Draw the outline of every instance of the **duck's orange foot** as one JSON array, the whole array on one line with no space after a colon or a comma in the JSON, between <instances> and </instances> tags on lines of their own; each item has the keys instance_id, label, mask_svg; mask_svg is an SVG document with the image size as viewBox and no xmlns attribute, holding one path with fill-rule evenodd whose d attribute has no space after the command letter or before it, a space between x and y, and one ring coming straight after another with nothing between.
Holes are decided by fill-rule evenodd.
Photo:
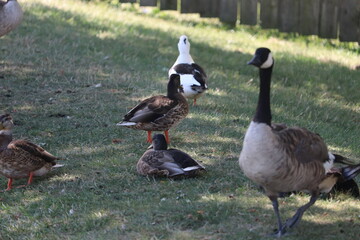
<instances>
[{"instance_id":1,"label":"duck's orange foot","mask_svg":"<svg viewBox=\"0 0 360 240\"><path fill-rule=\"evenodd\" d=\"M147 131L147 141L148 143L152 143L152 135L151 137L152 131Z\"/></svg>"},{"instance_id":2,"label":"duck's orange foot","mask_svg":"<svg viewBox=\"0 0 360 240\"><path fill-rule=\"evenodd\" d=\"M1 190L0 192L4 192L8 191L12 189L12 184L13 180L14 179L10 178L8 180L7 188L5 190Z\"/></svg>"},{"instance_id":3,"label":"duck's orange foot","mask_svg":"<svg viewBox=\"0 0 360 240\"><path fill-rule=\"evenodd\" d=\"M165 137L167 144L170 144L170 139L169 134L167 129L165 132L164 130Z\"/></svg>"}]
</instances>

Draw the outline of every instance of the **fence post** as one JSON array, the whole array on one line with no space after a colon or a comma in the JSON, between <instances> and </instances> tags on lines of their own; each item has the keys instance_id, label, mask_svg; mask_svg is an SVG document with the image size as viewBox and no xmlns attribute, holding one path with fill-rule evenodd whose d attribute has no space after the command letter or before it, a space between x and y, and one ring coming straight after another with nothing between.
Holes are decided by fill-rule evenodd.
<instances>
[{"instance_id":1,"label":"fence post","mask_svg":"<svg viewBox=\"0 0 360 240\"><path fill-rule=\"evenodd\" d=\"M157 6L157 0L140 0L140 6Z\"/></svg>"},{"instance_id":2,"label":"fence post","mask_svg":"<svg viewBox=\"0 0 360 240\"><path fill-rule=\"evenodd\" d=\"M180 12L183 13L199 13L201 8L201 0L181 0L180 7Z\"/></svg>"},{"instance_id":3,"label":"fence post","mask_svg":"<svg viewBox=\"0 0 360 240\"><path fill-rule=\"evenodd\" d=\"M160 0L160 10L177 10L177 0Z\"/></svg>"},{"instance_id":4,"label":"fence post","mask_svg":"<svg viewBox=\"0 0 360 240\"><path fill-rule=\"evenodd\" d=\"M220 1L221 0L200 0L200 2L199 4L201 5L200 14L201 17L219 17Z\"/></svg>"},{"instance_id":5,"label":"fence post","mask_svg":"<svg viewBox=\"0 0 360 240\"><path fill-rule=\"evenodd\" d=\"M240 11L240 22L241 24L250 25L256 25L257 23L257 4L258 0L241 0Z\"/></svg>"},{"instance_id":6,"label":"fence post","mask_svg":"<svg viewBox=\"0 0 360 240\"><path fill-rule=\"evenodd\" d=\"M358 16L358 32L357 30L358 34L358 43L360 46L360 16ZM358 13L360 13L360 4L358 4Z\"/></svg>"},{"instance_id":7,"label":"fence post","mask_svg":"<svg viewBox=\"0 0 360 240\"><path fill-rule=\"evenodd\" d=\"M236 0L221 0L220 3L220 11L219 15L220 21L233 25L235 25L237 20L237 13L238 1Z\"/></svg>"},{"instance_id":8,"label":"fence post","mask_svg":"<svg viewBox=\"0 0 360 240\"><path fill-rule=\"evenodd\" d=\"M279 0L279 6L278 13L279 11L278 20L278 27L279 31L284 32L297 32L299 19L299 0Z\"/></svg>"},{"instance_id":9,"label":"fence post","mask_svg":"<svg viewBox=\"0 0 360 240\"><path fill-rule=\"evenodd\" d=\"M340 28L340 32L339 37L340 41L359 41L358 37L359 33L359 27L360 29L359 23L360 13L358 3L359 5L359 0L341 0L340 3L340 22L339 26Z\"/></svg>"},{"instance_id":10,"label":"fence post","mask_svg":"<svg viewBox=\"0 0 360 240\"><path fill-rule=\"evenodd\" d=\"M338 0L322 0L321 3L321 12L320 19L319 32L319 36L325 38L337 38L338 29L339 11Z\"/></svg>"},{"instance_id":11,"label":"fence post","mask_svg":"<svg viewBox=\"0 0 360 240\"><path fill-rule=\"evenodd\" d=\"M261 0L260 5L260 13L261 27L266 29L267 28L277 28L278 24L278 0Z\"/></svg>"},{"instance_id":12,"label":"fence post","mask_svg":"<svg viewBox=\"0 0 360 240\"><path fill-rule=\"evenodd\" d=\"M319 31L319 25L320 5L320 1L318 0L300 0L300 10L299 23L299 27L298 32L303 35L318 35Z\"/></svg>"}]
</instances>

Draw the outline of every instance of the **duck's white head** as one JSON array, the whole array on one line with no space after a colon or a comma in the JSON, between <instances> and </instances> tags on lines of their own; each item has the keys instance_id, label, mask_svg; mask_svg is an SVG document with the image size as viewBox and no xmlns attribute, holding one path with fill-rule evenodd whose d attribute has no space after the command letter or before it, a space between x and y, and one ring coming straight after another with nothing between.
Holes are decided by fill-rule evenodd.
<instances>
[{"instance_id":1,"label":"duck's white head","mask_svg":"<svg viewBox=\"0 0 360 240\"><path fill-rule=\"evenodd\" d=\"M183 36L180 36L178 44L178 49L180 54L189 54L190 52L190 43L187 36L185 35L181 35Z\"/></svg>"}]
</instances>

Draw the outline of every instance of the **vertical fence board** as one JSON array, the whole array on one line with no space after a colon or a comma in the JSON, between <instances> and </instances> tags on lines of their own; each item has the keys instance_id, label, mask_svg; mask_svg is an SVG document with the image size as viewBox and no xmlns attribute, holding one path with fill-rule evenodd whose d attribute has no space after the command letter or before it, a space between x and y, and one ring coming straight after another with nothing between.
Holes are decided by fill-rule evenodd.
<instances>
[{"instance_id":1,"label":"vertical fence board","mask_svg":"<svg viewBox=\"0 0 360 240\"><path fill-rule=\"evenodd\" d=\"M278 0L261 0L260 16L261 24L262 28L277 28L278 22Z\"/></svg>"},{"instance_id":2,"label":"vertical fence board","mask_svg":"<svg viewBox=\"0 0 360 240\"><path fill-rule=\"evenodd\" d=\"M256 25L257 23L257 0L241 0L240 11L240 22L241 24L250 25Z\"/></svg>"},{"instance_id":3,"label":"vertical fence board","mask_svg":"<svg viewBox=\"0 0 360 240\"><path fill-rule=\"evenodd\" d=\"M220 3L220 10L219 15L220 21L225 22L230 24L235 25L237 20L237 13L238 1L236 0L221 0Z\"/></svg>"},{"instance_id":4,"label":"vertical fence board","mask_svg":"<svg viewBox=\"0 0 360 240\"><path fill-rule=\"evenodd\" d=\"M300 3L300 8L299 27L298 32L303 35L317 35L319 32L319 26L320 4L320 0L301 0Z\"/></svg>"},{"instance_id":5,"label":"vertical fence board","mask_svg":"<svg viewBox=\"0 0 360 240\"><path fill-rule=\"evenodd\" d=\"M340 23L339 25L340 29L340 33L339 35L340 41L358 41L358 32L360 27L359 24L359 13L360 15L358 4L359 4L359 0L341 0L340 7Z\"/></svg>"},{"instance_id":6,"label":"vertical fence board","mask_svg":"<svg viewBox=\"0 0 360 240\"><path fill-rule=\"evenodd\" d=\"M201 17L219 17L220 4L220 0L200 0L200 2L199 4L201 5L200 14Z\"/></svg>"},{"instance_id":7,"label":"vertical fence board","mask_svg":"<svg viewBox=\"0 0 360 240\"><path fill-rule=\"evenodd\" d=\"M279 12L278 19L278 27L279 31L284 32L297 32L299 19L299 0L279 0L278 5L278 14Z\"/></svg>"},{"instance_id":8,"label":"vertical fence board","mask_svg":"<svg viewBox=\"0 0 360 240\"><path fill-rule=\"evenodd\" d=\"M177 0L160 0L160 10L177 10Z\"/></svg>"},{"instance_id":9,"label":"vertical fence board","mask_svg":"<svg viewBox=\"0 0 360 240\"><path fill-rule=\"evenodd\" d=\"M157 0L140 0L140 6L157 6Z\"/></svg>"},{"instance_id":10,"label":"vertical fence board","mask_svg":"<svg viewBox=\"0 0 360 240\"><path fill-rule=\"evenodd\" d=\"M359 15L358 17L358 32L357 30L358 34L358 43L360 46L360 17ZM358 4L358 12L360 16L360 14L360 4Z\"/></svg>"},{"instance_id":11,"label":"vertical fence board","mask_svg":"<svg viewBox=\"0 0 360 240\"><path fill-rule=\"evenodd\" d=\"M338 28L338 24L337 24L339 19L338 16L339 13L338 0L322 0L321 3L320 19L319 30L319 36L325 38L337 38Z\"/></svg>"},{"instance_id":12,"label":"vertical fence board","mask_svg":"<svg viewBox=\"0 0 360 240\"><path fill-rule=\"evenodd\" d=\"M180 7L180 12L183 13L199 13L201 7L200 0L181 0Z\"/></svg>"}]
</instances>

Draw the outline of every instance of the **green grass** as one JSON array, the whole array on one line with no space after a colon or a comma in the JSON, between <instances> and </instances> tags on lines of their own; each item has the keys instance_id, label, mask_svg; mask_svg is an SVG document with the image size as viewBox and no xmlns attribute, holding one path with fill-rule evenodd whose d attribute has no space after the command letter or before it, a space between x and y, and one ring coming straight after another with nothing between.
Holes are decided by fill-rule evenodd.
<instances>
[{"instance_id":1,"label":"green grass","mask_svg":"<svg viewBox=\"0 0 360 240\"><path fill-rule=\"evenodd\" d=\"M180 15L175 13L152 11L148 14L130 5L109 7L104 4L70 0L57 1L35 0L22 0L25 15L22 24L14 31L0 39L0 87L1 113L11 113L16 123L15 138L27 138L66 160L60 161L66 165L45 177L37 178L30 187L5 192L0 194L0 239L262 239L277 226L270 202L242 173L237 162L244 134L255 109L258 92L258 71L246 65L257 47L266 46L272 49L276 61L273 75L272 104L274 121L306 127L322 135L332 151L360 160L360 108L359 53L356 45L326 41L312 37L301 38L253 28L239 26L232 30L222 25L214 19L201 19L196 15ZM177 58L177 38L184 33L190 37L192 57L205 68L209 76L209 90L198 102L198 107L191 107L189 116L175 129L171 129L172 146L184 150L204 164L209 172L195 179L177 180L145 178L136 173L136 162L148 146L144 132L114 126L125 113L141 99L166 92L167 70ZM345 197L328 200L320 200L305 214L302 223L285 239L359 239L359 200ZM298 195L282 200L280 208L284 218L292 215L296 208L308 201L308 195ZM6 179L1 177L1 189L6 187ZM25 179L14 182L19 185L25 183Z\"/></svg>"}]
</instances>

